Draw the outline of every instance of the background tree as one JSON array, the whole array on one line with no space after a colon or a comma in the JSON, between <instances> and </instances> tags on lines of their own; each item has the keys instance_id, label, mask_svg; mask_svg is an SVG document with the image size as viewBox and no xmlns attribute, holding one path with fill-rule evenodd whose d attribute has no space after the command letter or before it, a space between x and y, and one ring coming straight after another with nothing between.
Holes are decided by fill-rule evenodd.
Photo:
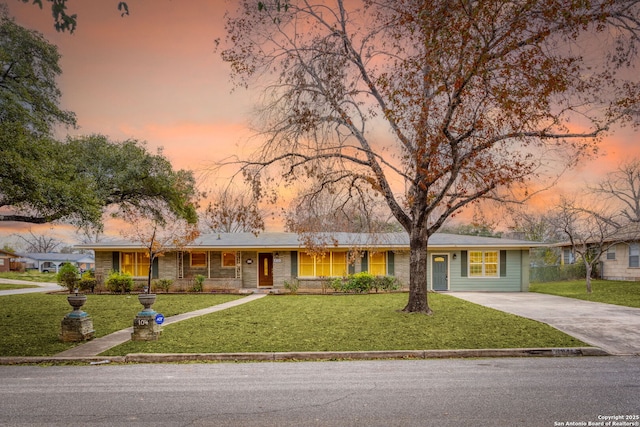
<instances>
[{"instance_id":1,"label":"background tree","mask_svg":"<svg viewBox=\"0 0 640 427\"><path fill-rule=\"evenodd\" d=\"M241 164L244 176L254 183L259 193L281 175L285 183L312 176L330 194L335 185L369 188L381 194L395 218L410 236L410 296L404 311L431 313L427 300L427 250L429 237L441 227L446 219L466 206L484 198L502 199L514 194L525 195L530 179L541 180L551 158L569 164L590 152L612 122L631 119L639 98L638 82L622 80L618 71L634 61L639 21L637 0L574 2L559 0L422 1L418 0L379 1L243 0L227 20L227 44L221 57L231 65L231 74L240 87L256 84L265 89L260 128L265 141L251 160L231 159L221 164ZM589 63L585 63L584 47L594 50L596 37L606 40L607 47ZM579 116L581 128L567 125Z\"/></svg>"},{"instance_id":2,"label":"background tree","mask_svg":"<svg viewBox=\"0 0 640 427\"><path fill-rule=\"evenodd\" d=\"M123 216L130 226L121 232L124 237L134 242L140 243L146 250L149 260L148 274L146 292L150 294L153 265L156 258L163 255L167 252L180 250L196 239L200 233L196 224L190 223L183 218L178 217L170 211L166 210L162 216L153 215L149 216L143 211L136 209L128 209Z\"/></svg>"},{"instance_id":3,"label":"background tree","mask_svg":"<svg viewBox=\"0 0 640 427\"><path fill-rule=\"evenodd\" d=\"M607 174L606 178L595 187L591 188L591 192L620 207L622 217L625 222L640 224L640 159L635 158L622 163L617 170Z\"/></svg>"},{"instance_id":4,"label":"background tree","mask_svg":"<svg viewBox=\"0 0 640 427\"><path fill-rule=\"evenodd\" d=\"M18 221L36 223L63 221L84 225L91 224L99 228L102 223L102 214L110 206L144 208L152 214L160 199L176 214L192 222L196 221L196 198L195 181L190 171L174 170L160 149L155 155L148 152L144 144L134 140L112 142L100 135L70 138L64 143L51 138L56 125L74 126L75 115L58 107L61 94L55 81L62 71L58 64L60 57L55 46L48 43L41 34L18 26L9 16L5 5L0 5L0 208L9 213L0 216L0 221Z\"/></svg>"},{"instance_id":5,"label":"background tree","mask_svg":"<svg viewBox=\"0 0 640 427\"><path fill-rule=\"evenodd\" d=\"M586 271L586 290L588 294L592 292L591 278L592 274L603 255L612 247L627 240L628 236L619 225L619 212L609 206L601 207L596 200L589 200L580 202L575 199L563 197L555 210L555 224L558 233L562 235L571 245L572 250L584 263Z\"/></svg>"},{"instance_id":6,"label":"background tree","mask_svg":"<svg viewBox=\"0 0 640 427\"><path fill-rule=\"evenodd\" d=\"M61 32L68 31L73 34L77 26L77 14L69 14L67 11L67 0L45 0L51 4L51 10L54 21L54 29ZM130 14L127 2L119 1L117 4L117 8L123 17ZM43 4L42 0L21 0L25 3L31 2L36 5L38 5L42 10Z\"/></svg>"},{"instance_id":7,"label":"background tree","mask_svg":"<svg viewBox=\"0 0 640 427\"><path fill-rule=\"evenodd\" d=\"M40 33L18 26L9 15L6 4L0 4L0 106L0 125L11 123L18 123L29 133L40 136L50 135L54 124L75 126L75 114L58 108L61 93L57 86L56 79L61 73L59 65L60 56L55 45L50 44Z\"/></svg>"},{"instance_id":8,"label":"background tree","mask_svg":"<svg viewBox=\"0 0 640 427\"><path fill-rule=\"evenodd\" d=\"M264 228L264 213L255 202L249 193L226 186L214 190L209 195L214 199L209 202L202 215L201 221L208 231L219 233L256 232Z\"/></svg>"},{"instance_id":9,"label":"background tree","mask_svg":"<svg viewBox=\"0 0 640 427\"><path fill-rule=\"evenodd\" d=\"M50 253L55 251L62 246L62 242L54 237L41 234L36 234L31 230L29 230L28 235L20 234L14 234L15 237L22 242L24 248L27 253Z\"/></svg>"},{"instance_id":10,"label":"background tree","mask_svg":"<svg viewBox=\"0 0 640 427\"><path fill-rule=\"evenodd\" d=\"M13 213L0 216L0 221L15 221L35 223L62 221L101 228L103 215L110 207L117 209L135 208L145 210L148 214L161 216L160 207L162 202L175 214L193 223L197 221L196 206L199 195L195 188L195 179L191 171L173 169L169 161L160 150L155 154L148 153L144 143L134 140L111 142L105 136L97 135L69 138L65 144L49 139L40 139L38 145L25 134L25 138L15 139L11 147L0 147L2 172L0 172L0 207L9 208Z\"/></svg>"}]
</instances>

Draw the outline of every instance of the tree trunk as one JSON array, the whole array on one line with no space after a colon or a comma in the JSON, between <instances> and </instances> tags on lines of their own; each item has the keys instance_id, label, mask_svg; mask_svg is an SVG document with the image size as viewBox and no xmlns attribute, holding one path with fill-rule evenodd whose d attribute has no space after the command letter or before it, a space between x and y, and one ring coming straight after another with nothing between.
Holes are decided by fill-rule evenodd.
<instances>
[{"instance_id":1,"label":"tree trunk","mask_svg":"<svg viewBox=\"0 0 640 427\"><path fill-rule=\"evenodd\" d=\"M427 264L428 259L427 254L428 238L423 237L420 233L412 232L410 235L410 290L408 303L402 311L412 313L423 313L431 316L432 312L428 305L427 294Z\"/></svg>"},{"instance_id":2,"label":"tree trunk","mask_svg":"<svg viewBox=\"0 0 640 427\"><path fill-rule=\"evenodd\" d=\"M588 294L592 294L591 277L592 267L590 263L585 262L586 274L586 290Z\"/></svg>"},{"instance_id":3,"label":"tree trunk","mask_svg":"<svg viewBox=\"0 0 640 427\"><path fill-rule=\"evenodd\" d=\"M153 253L151 251L149 258L150 260L148 272L147 290L146 291L148 295L152 292L150 290L151 288L152 272L154 259L155 257Z\"/></svg>"}]
</instances>

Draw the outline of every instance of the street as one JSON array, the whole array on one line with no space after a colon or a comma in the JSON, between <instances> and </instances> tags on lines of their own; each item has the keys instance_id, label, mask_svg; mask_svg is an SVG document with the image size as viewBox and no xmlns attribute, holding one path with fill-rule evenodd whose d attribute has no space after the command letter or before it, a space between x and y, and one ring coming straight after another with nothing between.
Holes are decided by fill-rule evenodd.
<instances>
[{"instance_id":1,"label":"street","mask_svg":"<svg viewBox=\"0 0 640 427\"><path fill-rule=\"evenodd\" d=\"M640 425L640 357L568 357L564 358L541 358L368 361L277 363L250 363L64 366L0 366L0 425L172 426L497 426Z\"/></svg>"}]
</instances>

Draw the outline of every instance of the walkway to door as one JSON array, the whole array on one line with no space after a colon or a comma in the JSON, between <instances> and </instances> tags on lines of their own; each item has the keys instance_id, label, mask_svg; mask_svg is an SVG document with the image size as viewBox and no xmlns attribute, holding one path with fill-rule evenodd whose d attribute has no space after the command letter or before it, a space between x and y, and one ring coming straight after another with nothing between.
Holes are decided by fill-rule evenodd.
<instances>
[{"instance_id":1,"label":"walkway to door","mask_svg":"<svg viewBox=\"0 0 640 427\"><path fill-rule=\"evenodd\" d=\"M455 292L448 295L456 297L481 305L542 322L594 346L599 347L613 355L640 355L640 308L634 308L586 301L550 295L526 292L512 293Z\"/></svg>"}]
</instances>

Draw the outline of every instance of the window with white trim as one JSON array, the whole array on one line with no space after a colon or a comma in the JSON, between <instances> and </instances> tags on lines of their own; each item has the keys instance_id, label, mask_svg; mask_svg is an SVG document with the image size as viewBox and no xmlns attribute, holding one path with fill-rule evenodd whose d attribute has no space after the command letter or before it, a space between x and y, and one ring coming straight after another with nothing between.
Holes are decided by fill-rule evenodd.
<instances>
[{"instance_id":1,"label":"window with white trim","mask_svg":"<svg viewBox=\"0 0 640 427\"><path fill-rule=\"evenodd\" d=\"M607 249L606 258L608 260L615 260L616 258L616 247L614 246L612 246Z\"/></svg>"},{"instance_id":2,"label":"window with white trim","mask_svg":"<svg viewBox=\"0 0 640 427\"><path fill-rule=\"evenodd\" d=\"M575 260L573 251L570 249L563 249L563 263L566 265L574 264Z\"/></svg>"},{"instance_id":3,"label":"window with white trim","mask_svg":"<svg viewBox=\"0 0 640 427\"><path fill-rule=\"evenodd\" d=\"M640 243L633 243L629 245L629 267L632 268L636 268L640 267Z\"/></svg>"},{"instance_id":4,"label":"window with white trim","mask_svg":"<svg viewBox=\"0 0 640 427\"><path fill-rule=\"evenodd\" d=\"M499 263L499 251L469 251L469 277L498 277L499 271L498 267Z\"/></svg>"}]
</instances>

